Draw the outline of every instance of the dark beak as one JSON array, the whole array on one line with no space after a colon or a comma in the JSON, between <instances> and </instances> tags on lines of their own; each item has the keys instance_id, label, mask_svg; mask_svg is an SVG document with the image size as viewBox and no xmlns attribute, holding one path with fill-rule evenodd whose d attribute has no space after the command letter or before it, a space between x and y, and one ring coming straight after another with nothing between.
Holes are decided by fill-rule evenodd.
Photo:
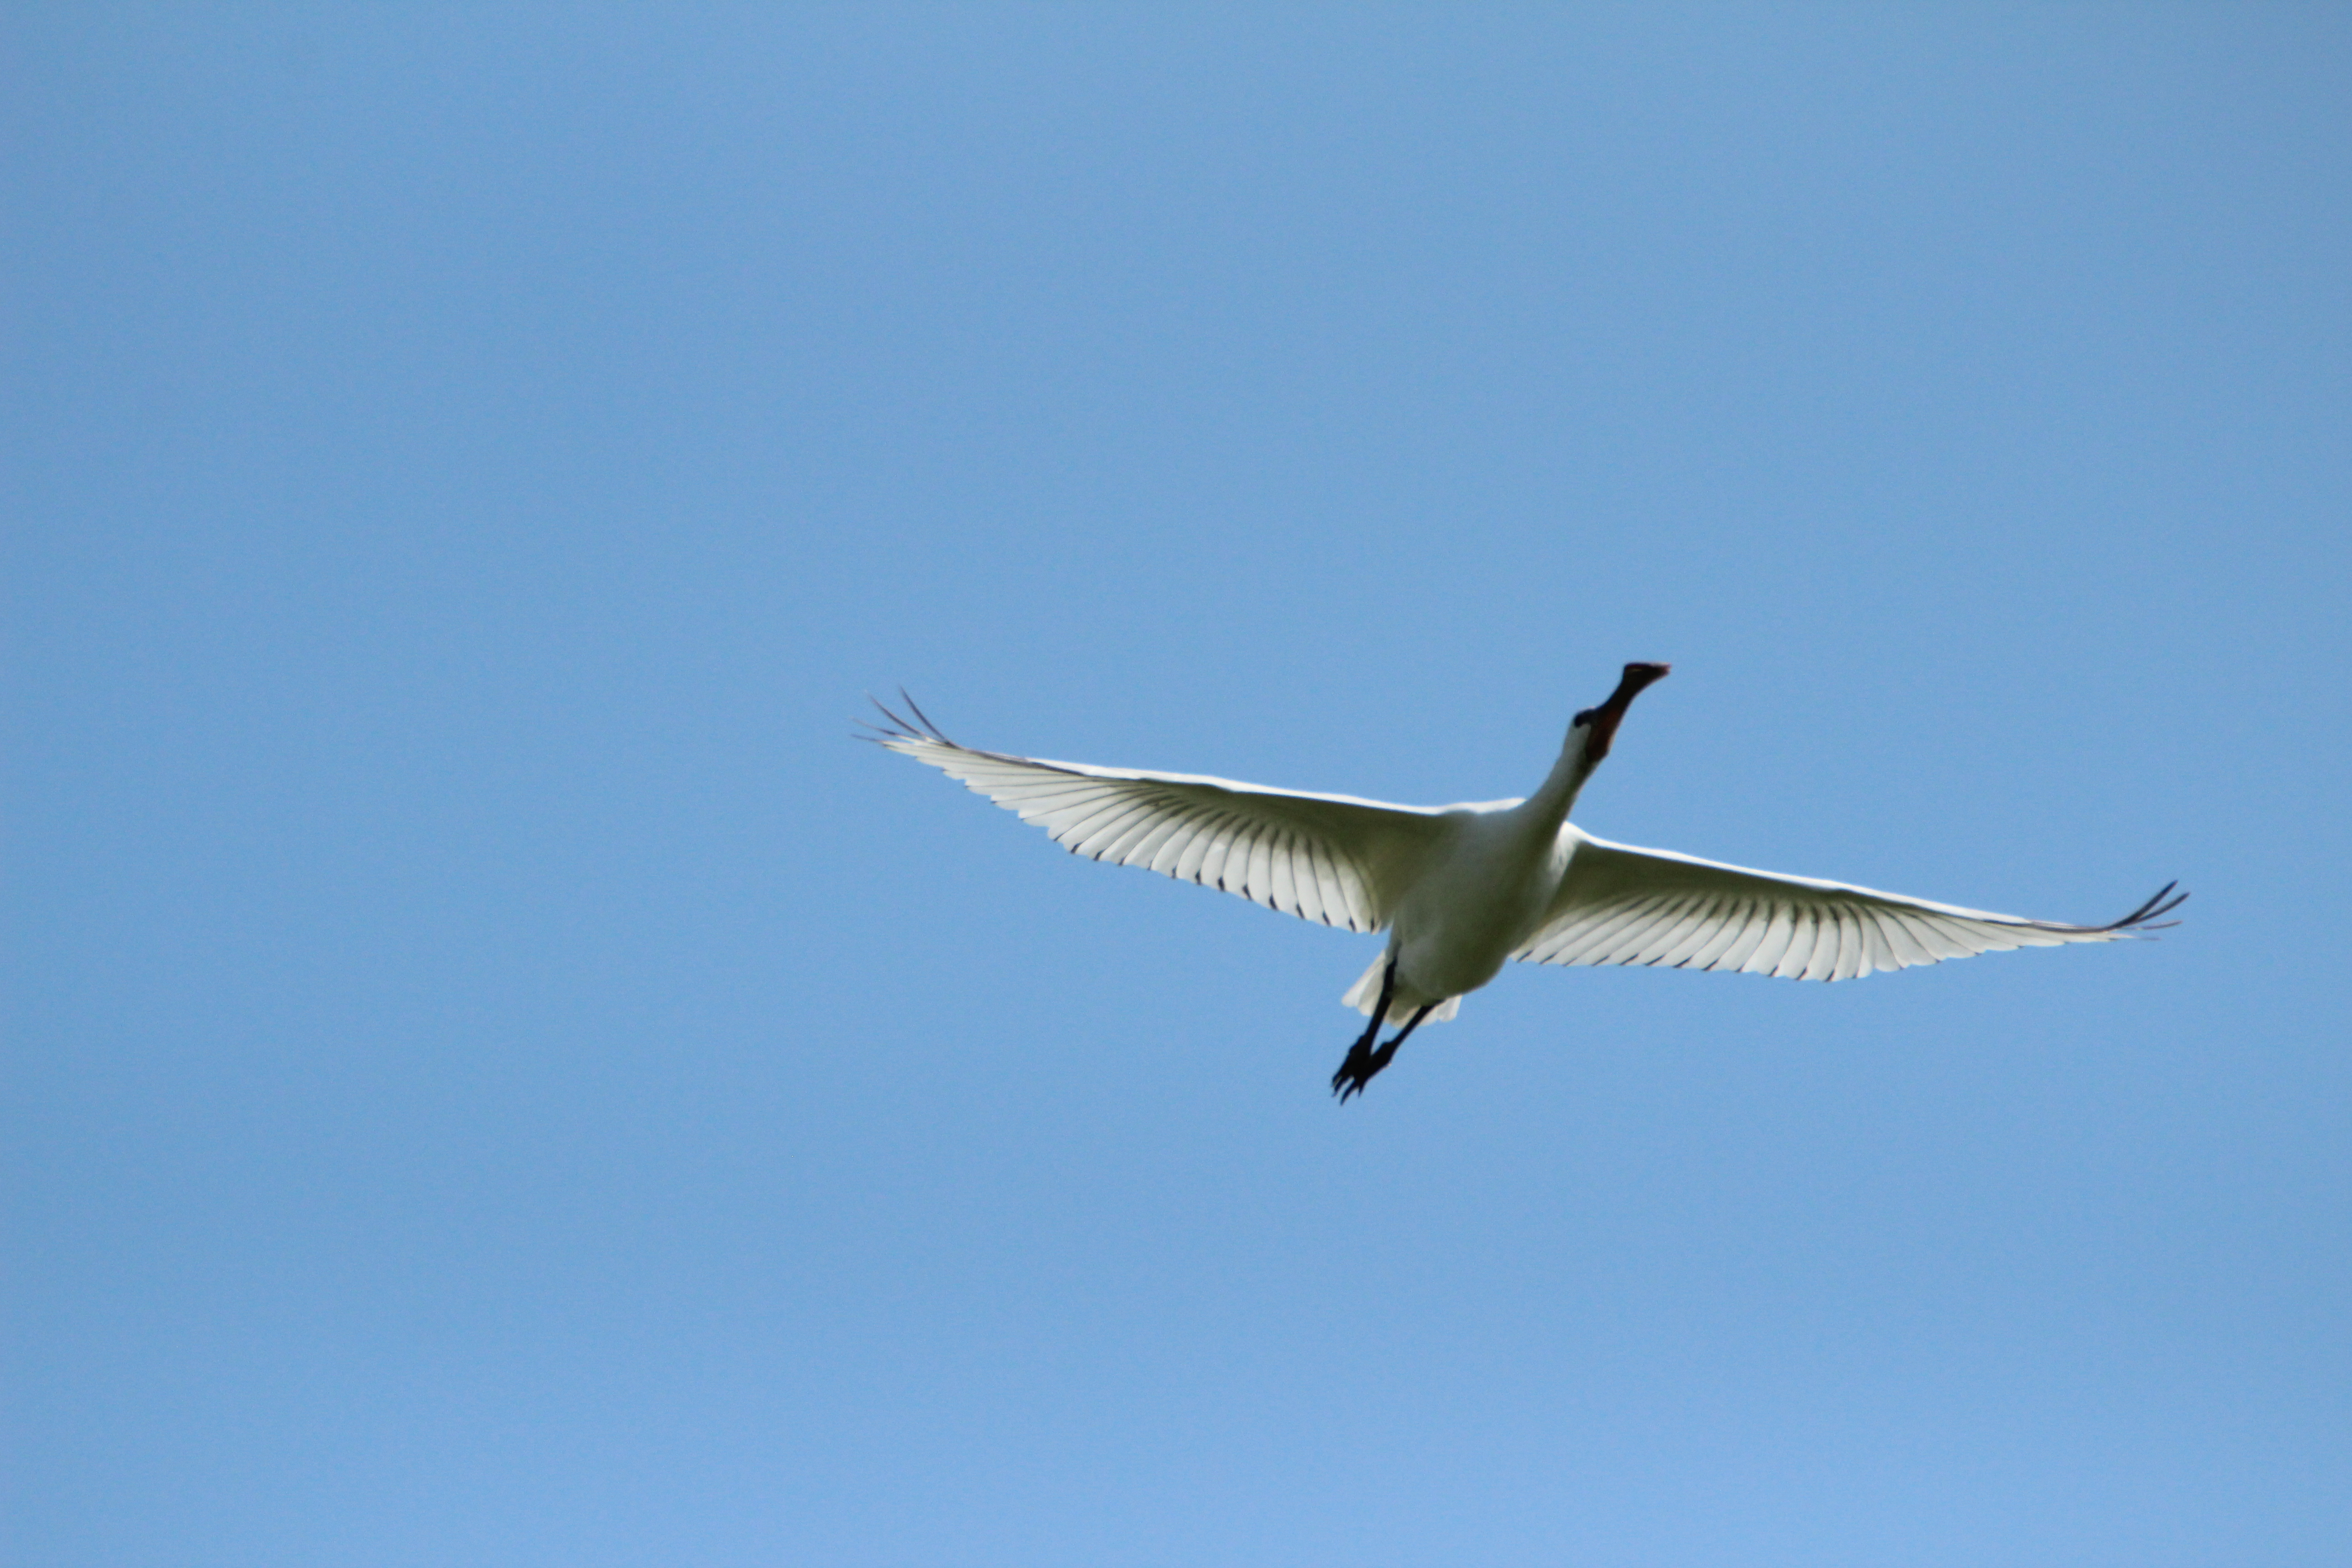
<instances>
[{"instance_id":1,"label":"dark beak","mask_svg":"<svg viewBox=\"0 0 2352 1568\"><path fill-rule=\"evenodd\" d=\"M1671 666L1662 663L1636 662L1624 665L1619 686L1600 707L1577 715L1577 722L1590 722L1591 730L1585 752L1588 763L1595 763L1607 754L1617 729L1635 695L1669 674Z\"/></svg>"}]
</instances>

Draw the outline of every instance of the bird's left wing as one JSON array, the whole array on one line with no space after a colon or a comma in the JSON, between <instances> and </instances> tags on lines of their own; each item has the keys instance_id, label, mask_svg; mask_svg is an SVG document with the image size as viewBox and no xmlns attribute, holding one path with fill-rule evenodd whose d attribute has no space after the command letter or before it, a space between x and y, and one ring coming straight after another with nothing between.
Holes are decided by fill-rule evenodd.
<instances>
[{"instance_id":1,"label":"bird's left wing","mask_svg":"<svg viewBox=\"0 0 2352 1568\"><path fill-rule=\"evenodd\" d=\"M1378 931L1387 926L1398 900L1447 826L1440 812L1328 795L1285 791L1212 777L1129 770L1016 756L968 748L947 738L908 700L909 720L883 707L887 722L872 739L938 769L1047 832L1074 853L1237 893L1268 908L1350 931Z\"/></svg>"},{"instance_id":2,"label":"bird's left wing","mask_svg":"<svg viewBox=\"0 0 2352 1568\"><path fill-rule=\"evenodd\" d=\"M1613 844L1573 831L1576 847L1542 925L1513 956L1523 961L1567 965L1640 965L1756 973L1795 979L1840 980L1995 951L2114 940L2146 931L2186 899L2168 884L2132 913L2108 925L2084 926L2024 919L1827 881L1748 869L1668 852Z\"/></svg>"}]
</instances>

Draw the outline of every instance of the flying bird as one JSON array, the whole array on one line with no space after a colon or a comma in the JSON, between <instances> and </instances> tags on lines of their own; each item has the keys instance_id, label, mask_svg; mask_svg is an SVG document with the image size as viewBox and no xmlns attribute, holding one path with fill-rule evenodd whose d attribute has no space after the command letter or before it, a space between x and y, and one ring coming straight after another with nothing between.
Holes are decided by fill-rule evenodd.
<instances>
[{"instance_id":1,"label":"flying bird","mask_svg":"<svg viewBox=\"0 0 2352 1568\"><path fill-rule=\"evenodd\" d=\"M1507 959L1563 965L1644 965L1832 982L1990 952L2113 940L2151 930L2187 898L2171 882L2122 919L2098 927L2037 921L1610 842L1589 835L1568 820L1580 790L1606 754L1634 697L1670 672L1666 664L1633 662L1605 701L1575 714L1550 774L1528 799L1427 807L1282 789L1207 776L1105 767L979 751L950 740L902 692L907 717L876 701L886 720L868 739L935 767L1047 832L1074 853L1234 892L1269 908L1349 931L1389 933L1385 950L1342 998L1371 1020L1330 1080L1340 1102L1360 1093L1422 1023L1453 1018L1463 995L1489 983ZM1384 1022L1402 1025L1394 1037L1377 1043Z\"/></svg>"}]
</instances>

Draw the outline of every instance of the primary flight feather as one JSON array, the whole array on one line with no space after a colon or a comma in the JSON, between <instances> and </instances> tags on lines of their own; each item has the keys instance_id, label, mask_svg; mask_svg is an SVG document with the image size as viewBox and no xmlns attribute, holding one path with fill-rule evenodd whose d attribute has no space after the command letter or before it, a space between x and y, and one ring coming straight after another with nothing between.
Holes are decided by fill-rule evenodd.
<instances>
[{"instance_id":1,"label":"primary flight feather","mask_svg":"<svg viewBox=\"0 0 2352 1568\"><path fill-rule=\"evenodd\" d=\"M1607 842L1568 821L1580 791L1608 751L1633 697L1669 672L1665 664L1632 663L1607 700L1576 715L1548 779L1528 799L1431 808L1278 789L1213 777L1105 767L984 752L952 742L908 699L905 717L885 707L878 743L936 767L1090 858L1150 868L1334 927L1390 933L1385 951L1344 997L1371 1020L1331 1080L1341 1101L1360 1091L1420 1023L1453 1017L1462 995L1489 982L1507 959L1567 965L1638 964L1833 981L1995 951L2108 941L2150 930L2187 897L2168 885L2122 920L2095 927L2032 920ZM1403 1026L1389 1042L1375 1044L1386 1021Z\"/></svg>"}]
</instances>

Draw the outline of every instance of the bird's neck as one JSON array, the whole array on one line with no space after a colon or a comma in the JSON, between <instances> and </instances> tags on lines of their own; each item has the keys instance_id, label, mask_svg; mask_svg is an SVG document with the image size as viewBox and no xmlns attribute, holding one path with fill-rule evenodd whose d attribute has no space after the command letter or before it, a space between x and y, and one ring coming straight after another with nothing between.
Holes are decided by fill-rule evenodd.
<instances>
[{"instance_id":1,"label":"bird's neck","mask_svg":"<svg viewBox=\"0 0 2352 1568\"><path fill-rule=\"evenodd\" d=\"M1586 758L1587 726L1572 726L1557 761L1542 785L1520 807L1538 834L1554 836L1568 817L1593 766Z\"/></svg>"}]
</instances>

